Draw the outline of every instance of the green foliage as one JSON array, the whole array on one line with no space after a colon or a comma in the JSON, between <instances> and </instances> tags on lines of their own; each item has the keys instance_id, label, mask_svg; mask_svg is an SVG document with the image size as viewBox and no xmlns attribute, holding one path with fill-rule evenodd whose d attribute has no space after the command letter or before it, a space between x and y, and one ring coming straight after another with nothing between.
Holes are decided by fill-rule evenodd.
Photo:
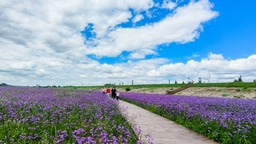
<instances>
[{"instance_id":1,"label":"green foliage","mask_svg":"<svg viewBox=\"0 0 256 144\"><path fill-rule=\"evenodd\" d=\"M128 87L124 90L129 91L132 89Z\"/></svg>"},{"instance_id":2,"label":"green foliage","mask_svg":"<svg viewBox=\"0 0 256 144\"><path fill-rule=\"evenodd\" d=\"M250 92L251 90L251 89L247 87L243 87L241 90L241 91L246 92Z\"/></svg>"},{"instance_id":3,"label":"green foliage","mask_svg":"<svg viewBox=\"0 0 256 144\"><path fill-rule=\"evenodd\" d=\"M63 86L63 88L71 89L75 89L86 90L93 90L102 89L103 86Z\"/></svg>"},{"instance_id":4,"label":"green foliage","mask_svg":"<svg viewBox=\"0 0 256 144\"><path fill-rule=\"evenodd\" d=\"M5 83L1 83L0 86L9 86Z\"/></svg>"},{"instance_id":5,"label":"green foliage","mask_svg":"<svg viewBox=\"0 0 256 144\"><path fill-rule=\"evenodd\" d=\"M225 93L221 95L224 97L229 96L229 94Z\"/></svg>"},{"instance_id":6,"label":"green foliage","mask_svg":"<svg viewBox=\"0 0 256 144\"><path fill-rule=\"evenodd\" d=\"M243 82L241 74L239 78L238 77L238 82Z\"/></svg>"},{"instance_id":7,"label":"green foliage","mask_svg":"<svg viewBox=\"0 0 256 144\"><path fill-rule=\"evenodd\" d=\"M232 82L228 83L208 83L194 84L193 87L256 87L256 83L250 82L239 82L233 83L235 82Z\"/></svg>"},{"instance_id":8,"label":"green foliage","mask_svg":"<svg viewBox=\"0 0 256 144\"><path fill-rule=\"evenodd\" d=\"M105 84L104 87L113 87L115 85L111 84Z\"/></svg>"},{"instance_id":9,"label":"green foliage","mask_svg":"<svg viewBox=\"0 0 256 144\"><path fill-rule=\"evenodd\" d=\"M243 82L241 74L239 78L234 80L233 82Z\"/></svg>"},{"instance_id":10,"label":"green foliage","mask_svg":"<svg viewBox=\"0 0 256 144\"><path fill-rule=\"evenodd\" d=\"M256 87L256 79L255 82L238 82L220 83L197 83L193 84L193 87ZM178 87L182 87L186 85L185 82L180 83L182 84L174 83L176 84L148 84L130 85L118 85L114 86L117 88L126 89L128 87L132 89L145 88L155 88L153 89L159 88L163 88ZM74 89L74 87L76 87L76 89L91 90L101 90L103 86L68 86L64 86L64 88L69 88ZM114 85L110 84L106 84L106 86L112 87Z\"/></svg>"}]
</instances>

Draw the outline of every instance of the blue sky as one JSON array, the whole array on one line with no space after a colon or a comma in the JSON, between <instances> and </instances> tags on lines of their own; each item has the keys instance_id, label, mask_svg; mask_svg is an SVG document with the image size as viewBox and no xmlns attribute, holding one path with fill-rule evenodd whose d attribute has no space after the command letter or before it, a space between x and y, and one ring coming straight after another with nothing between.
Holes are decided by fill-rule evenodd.
<instances>
[{"instance_id":1,"label":"blue sky","mask_svg":"<svg viewBox=\"0 0 256 144\"><path fill-rule=\"evenodd\" d=\"M132 0L128 1L122 0L107 0L99 2L91 0L86 1L78 0L71 2L65 2L46 0L39 0L37 4L30 0L26 1L10 0L1 0L0 5L0 48L2 56L0 60L0 81L16 85L101 85L107 83L121 83L130 84L132 79L137 83L166 83L169 79L180 82L185 81L189 77L195 81L200 77L205 82L230 82L242 75L245 81L253 81L256 77L256 40L256 12L255 8L256 2L252 0L248 0L240 2L215 0L153 0Z\"/></svg>"},{"instance_id":2,"label":"blue sky","mask_svg":"<svg viewBox=\"0 0 256 144\"><path fill-rule=\"evenodd\" d=\"M234 59L246 57L256 53L256 21L255 8L256 2L251 0L240 3L235 3L230 0L223 1L217 0L210 1L214 4L213 10L217 11L219 14L216 18L208 22L203 25L203 32L200 33L200 37L191 42L183 44L176 43L172 43L160 45L156 47L158 54L156 55L150 55L145 57L146 59L163 57L169 59L173 62L185 62L191 59L199 60L207 56L210 52L220 54L229 59ZM173 12L172 10L164 9L154 7L148 10L152 11L154 16L153 18L147 18L145 11L141 12L142 15L146 17L142 20L134 24L132 21L136 14L131 10L130 10L133 15L131 19L128 22L118 25L118 27L125 27L125 28L142 26L154 23L160 21ZM97 58L91 54L91 58L95 58L101 63L106 63L110 64L119 63L123 61L127 61L127 59L123 59L123 56L127 57L128 53L124 51L121 56L113 57L105 57ZM88 30L90 31L83 31L85 36L91 37L91 33L92 29ZM153 2L161 4L164 2L156 0ZM179 6L183 5L187 1L182 1L184 2L179 3ZM89 27L92 28L90 24Z\"/></svg>"}]
</instances>

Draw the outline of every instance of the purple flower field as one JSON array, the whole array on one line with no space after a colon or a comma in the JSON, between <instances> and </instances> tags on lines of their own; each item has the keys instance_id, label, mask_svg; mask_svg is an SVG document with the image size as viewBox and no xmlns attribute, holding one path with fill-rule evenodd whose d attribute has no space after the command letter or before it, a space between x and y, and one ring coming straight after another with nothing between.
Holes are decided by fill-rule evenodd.
<instances>
[{"instance_id":1,"label":"purple flower field","mask_svg":"<svg viewBox=\"0 0 256 144\"><path fill-rule=\"evenodd\" d=\"M84 143L88 144L101 143L137 143L138 139L132 130L130 126L122 116L118 108L117 102L106 98L100 92L91 92L79 90L59 89L27 88L23 87L0 87L0 143L77 143L79 144Z\"/></svg>"},{"instance_id":2,"label":"purple flower field","mask_svg":"<svg viewBox=\"0 0 256 144\"><path fill-rule=\"evenodd\" d=\"M225 143L256 143L256 100L235 99L227 98L214 98L204 97L182 96L175 96L155 94L129 93L121 93L121 99L125 100L138 105L153 112L163 116L193 130L206 136L218 142Z\"/></svg>"}]
</instances>

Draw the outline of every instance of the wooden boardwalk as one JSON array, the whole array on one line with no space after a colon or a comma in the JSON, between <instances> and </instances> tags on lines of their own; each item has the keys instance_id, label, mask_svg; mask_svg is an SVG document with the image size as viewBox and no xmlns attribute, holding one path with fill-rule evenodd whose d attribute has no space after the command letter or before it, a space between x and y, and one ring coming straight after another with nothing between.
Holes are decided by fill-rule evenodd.
<instances>
[{"instance_id":1,"label":"wooden boardwalk","mask_svg":"<svg viewBox=\"0 0 256 144\"><path fill-rule=\"evenodd\" d=\"M119 102L121 107L127 107L126 111L128 116L128 121L132 121L132 123L137 125L141 127L142 132L141 136L143 141L147 141L145 137L145 135L149 135L155 140L151 141L155 144L215 144L217 143L213 141L188 129L167 119L157 115L137 106L129 103L127 102L121 101Z\"/></svg>"}]
</instances>

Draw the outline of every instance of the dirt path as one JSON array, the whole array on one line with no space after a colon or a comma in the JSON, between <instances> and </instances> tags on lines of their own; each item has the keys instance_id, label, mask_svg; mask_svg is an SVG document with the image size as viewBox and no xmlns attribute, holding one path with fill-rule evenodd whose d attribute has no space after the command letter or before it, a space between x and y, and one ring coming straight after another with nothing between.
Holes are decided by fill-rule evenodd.
<instances>
[{"instance_id":1,"label":"dirt path","mask_svg":"<svg viewBox=\"0 0 256 144\"><path fill-rule=\"evenodd\" d=\"M169 120L157 115L139 107L129 103L122 101L120 101L121 108L122 107L127 107L128 121L132 121L132 122L137 124L141 128L142 132L142 139L146 141L145 135L149 134L154 140L153 141L154 144L213 144L217 143L213 141L188 129Z\"/></svg>"},{"instance_id":2,"label":"dirt path","mask_svg":"<svg viewBox=\"0 0 256 144\"><path fill-rule=\"evenodd\" d=\"M193 96L208 97L212 97L229 98L233 98L252 99L256 99L256 88L254 87L250 88L232 87L226 88L228 87L190 87L186 89L174 94L175 95ZM168 90L169 91L173 91L177 89L178 88L153 88L155 89L149 88L140 88L136 89L132 89L131 92L148 93L162 94L166 94Z\"/></svg>"}]
</instances>

